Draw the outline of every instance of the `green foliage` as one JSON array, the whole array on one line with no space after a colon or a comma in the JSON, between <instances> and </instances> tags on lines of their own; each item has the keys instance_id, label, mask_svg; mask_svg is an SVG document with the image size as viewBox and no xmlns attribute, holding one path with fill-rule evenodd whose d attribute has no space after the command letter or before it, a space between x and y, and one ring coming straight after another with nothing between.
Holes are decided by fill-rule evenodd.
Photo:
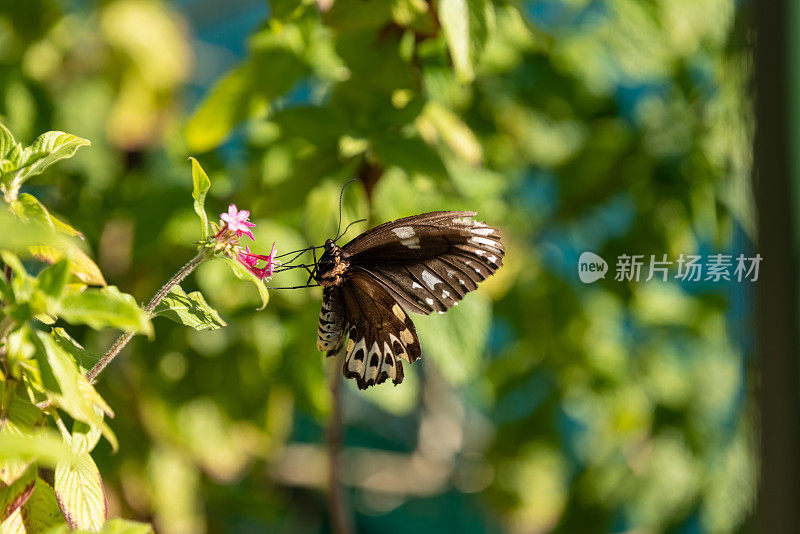
<instances>
[{"instance_id":1,"label":"green foliage","mask_svg":"<svg viewBox=\"0 0 800 534\"><path fill-rule=\"evenodd\" d=\"M222 320L217 311L210 307L201 293L197 291L187 294L180 286L176 284L158 305L155 310L154 315L161 315L177 322L198 330L218 329L223 327L227 324Z\"/></svg>"},{"instance_id":2,"label":"green foliage","mask_svg":"<svg viewBox=\"0 0 800 534\"><path fill-rule=\"evenodd\" d=\"M30 193L18 193L25 180L44 171L56 161L70 157L89 141L61 132L49 132L41 136L29 147L22 149L4 126L0 125L0 150L4 155L0 177L7 207L1 213L5 235L0 241L3 274L0 283L0 357L3 363L2 429L0 433L0 497L3 501L3 527L6 532L43 532L50 526L62 524L65 516L71 526L98 529L105 523L105 499L99 472L89 454L102 434L116 450L118 440L104 419L114 414L83 373L92 360L61 326L50 331L42 323L53 324L58 318L74 325L86 324L95 329L111 327L134 332L152 333L148 317L129 295L122 294L115 287L87 288L85 282L106 284L97 266L71 239L80 233L57 219ZM55 467L55 490L36 477L37 466ZM60 438L52 429L53 423L64 429L58 410L70 417L76 430L72 436L64 430ZM31 275L30 267L39 272Z\"/></svg>"}]
</instances>

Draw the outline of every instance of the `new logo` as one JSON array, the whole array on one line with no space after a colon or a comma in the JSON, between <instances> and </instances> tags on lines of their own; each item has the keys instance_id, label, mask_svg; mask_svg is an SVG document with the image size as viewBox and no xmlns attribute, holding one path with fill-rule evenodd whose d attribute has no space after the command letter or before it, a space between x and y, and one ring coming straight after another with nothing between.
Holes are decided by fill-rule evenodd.
<instances>
[{"instance_id":1,"label":"new logo","mask_svg":"<svg viewBox=\"0 0 800 534\"><path fill-rule=\"evenodd\" d=\"M603 258L591 252L582 252L579 258L578 267L578 273L580 280L584 283L591 283L601 278L604 278L608 270L608 265Z\"/></svg>"}]
</instances>

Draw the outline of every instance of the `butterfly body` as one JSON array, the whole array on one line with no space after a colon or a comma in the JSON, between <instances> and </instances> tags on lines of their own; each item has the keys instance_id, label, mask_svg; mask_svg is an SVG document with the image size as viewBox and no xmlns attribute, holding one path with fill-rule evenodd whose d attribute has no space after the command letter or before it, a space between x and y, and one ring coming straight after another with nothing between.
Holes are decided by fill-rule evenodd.
<instances>
[{"instance_id":1,"label":"butterfly body","mask_svg":"<svg viewBox=\"0 0 800 534\"><path fill-rule=\"evenodd\" d=\"M391 378L395 385L403 381L402 359L410 363L421 357L421 350L416 330L407 312L428 314L434 311L443 313L500 267L505 253L499 231L473 219L475 212L442 212L421 214L388 222L366 231L341 247L329 239L325 245L325 252L317 263L314 278L324 289L319 322L317 347L331 355L340 350L347 338L343 371L345 376L356 380L362 390Z\"/></svg>"}]
</instances>

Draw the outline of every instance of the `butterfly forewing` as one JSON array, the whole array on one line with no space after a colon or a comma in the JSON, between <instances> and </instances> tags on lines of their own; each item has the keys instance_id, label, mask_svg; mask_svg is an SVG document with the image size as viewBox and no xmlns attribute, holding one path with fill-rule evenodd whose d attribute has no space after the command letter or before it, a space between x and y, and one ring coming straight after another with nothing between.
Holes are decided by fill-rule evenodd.
<instances>
[{"instance_id":1,"label":"butterfly forewing","mask_svg":"<svg viewBox=\"0 0 800 534\"><path fill-rule=\"evenodd\" d=\"M500 267L505 253L499 231L473 219L475 212L432 212L385 223L362 234L344 246L352 269L356 267L367 271L373 278L382 283L404 309L418 313L443 312L455 305L469 292L477 288L477 283L485 279Z\"/></svg>"}]
</instances>

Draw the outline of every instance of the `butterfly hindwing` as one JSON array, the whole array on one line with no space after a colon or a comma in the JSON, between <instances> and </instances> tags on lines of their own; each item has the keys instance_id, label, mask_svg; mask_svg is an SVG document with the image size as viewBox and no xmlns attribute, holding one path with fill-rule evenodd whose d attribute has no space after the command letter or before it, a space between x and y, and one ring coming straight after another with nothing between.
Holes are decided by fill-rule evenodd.
<instances>
[{"instance_id":1,"label":"butterfly hindwing","mask_svg":"<svg viewBox=\"0 0 800 534\"><path fill-rule=\"evenodd\" d=\"M500 268L505 254L499 231L473 219L475 212L433 212L400 219L380 225L360 235L341 248L347 255L352 269L360 268L383 284L392 297L406 310L426 314L436 311L441 313L454 306L469 292L477 288L477 284Z\"/></svg>"},{"instance_id":2,"label":"butterfly hindwing","mask_svg":"<svg viewBox=\"0 0 800 534\"><path fill-rule=\"evenodd\" d=\"M348 338L343 371L346 377L355 379L359 388L364 389L372 385L379 384L390 378L395 385L403 381L403 370L401 360L412 362L419 358L421 352L416 330L409 316L382 285L363 271L354 270L349 272L345 282L341 285L349 340Z\"/></svg>"}]
</instances>

